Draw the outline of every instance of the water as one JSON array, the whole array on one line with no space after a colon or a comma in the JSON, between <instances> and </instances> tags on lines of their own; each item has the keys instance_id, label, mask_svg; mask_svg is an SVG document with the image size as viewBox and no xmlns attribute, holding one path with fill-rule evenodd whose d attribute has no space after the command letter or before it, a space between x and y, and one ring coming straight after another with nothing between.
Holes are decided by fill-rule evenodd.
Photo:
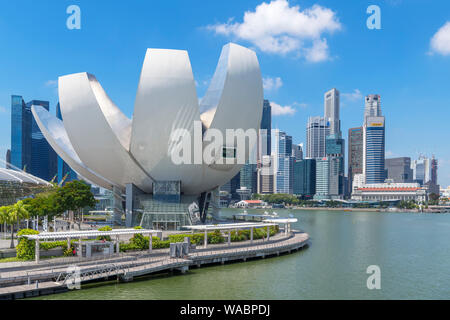
<instances>
[{"instance_id":1,"label":"water","mask_svg":"<svg viewBox=\"0 0 450 320\"><path fill-rule=\"evenodd\" d=\"M83 286L82 289L56 295L39 297L39 299L230 299L391 299L450 299L450 214L422 214L330 211L282 210L276 212L281 216L292 214L300 220L294 227L309 232L311 239L310 247L296 253L275 258L192 269L186 275L149 277L129 283L106 282ZM367 277L366 270L369 265L378 265L381 269L381 290L369 290L366 285ZM249 213L263 212L248 209ZM228 215L234 211L227 210Z\"/></svg>"}]
</instances>

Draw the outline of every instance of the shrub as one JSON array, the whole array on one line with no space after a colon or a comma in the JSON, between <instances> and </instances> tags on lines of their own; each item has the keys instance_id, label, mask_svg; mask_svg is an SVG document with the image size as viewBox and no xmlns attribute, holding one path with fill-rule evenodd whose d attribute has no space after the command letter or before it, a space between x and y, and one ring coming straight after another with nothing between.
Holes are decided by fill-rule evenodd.
<instances>
[{"instance_id":1,"label":"shrub","mask_svg":"<svg viewBox=\"0 0 450 320\"><path fill-rule=\"evenodd\" d=\"M39 234L39 232L35 230L31 229L23 229L18 232L18 244L16 250L16 257L20 259L30 260L34 259L35 253L35 241L33 240L29 240L28 238L24 237L24 235L28 235Z\"/></svg>"},{"instance_id":2,"label":"shrub","mask_svg":"<svg viewBox=\"0 0 450 320\"><path fill-rule=\"evenodd\" d=\"M143 238L142 242L138 242L122 243L119 244L119 248L121 252L131 251L144 250L148 249L149 241L149 237L143 237ZM170 246L170 241L162 241L157 237L152 237L152 248L155 249L169 248Z\"/></svg>"},{"instance_id":3,"label":"shrub","mask_svg":"<svg viewBox=\"0 0 450 320\"><path fill-rule=\"evenodd\" d=\"M56 248L61 247L65 249L67 249L67 241L56 241L52 242L41 242L40 245L40 249L48 251L46 250L48 250Z\"/></svg>"},{"instance_id":4,"label":"shrub","mask_svg":"<svg viewBox=\"0 0 450 320\"><path fill-rule=\"evenodd\" d=\"M215 232L209 233L208 234L208 243L212 244L216 244L223 243L225 240L220 231L218 230L213 231Z\"/></svg>"},{"instance_id":5,"label":"shrub","mask_svg":"<svg viewBox=\"0 0 450 320\"><path fill-rule=\"evenodd\" d=\"M65 257L69 257L74 255L73 253L74 249L72 248L68 248L64 250L63 256Z\"/></svg>"},{"instance_id":6,"label":"shrub","mask_svg":"<svg viewBox=\"0 0 450 320\"><path fill-rule=\"evenodd\" d=\"M100 236L96 238L98 240L111 241L111 237L109 236ZM109 226L105 226L103 227L98 229L98 231L112 231L112 228Z\"/></svg>"}]
</instances>

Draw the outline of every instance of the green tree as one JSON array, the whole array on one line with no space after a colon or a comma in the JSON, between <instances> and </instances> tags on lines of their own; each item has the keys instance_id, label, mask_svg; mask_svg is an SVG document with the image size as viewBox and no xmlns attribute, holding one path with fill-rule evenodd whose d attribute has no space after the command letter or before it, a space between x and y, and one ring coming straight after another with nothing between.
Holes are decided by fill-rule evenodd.
<instances>
[{"instance_id":1,"label":"green tree","mask_svg":"<svg viewBox=\"0 0 450 320\"><path fill-rule=\"evenodd\" d=\"M92 193L89 185L81 181L76 180L70 182L66 184L62 187L58 189L55 195L55 199L57 206L58 212L71 211L79 213L79 210L88 207L95 207L96 201ZM81 224L81 221L78 223Z\"/></svg>"},{"instance_id":2,"label":"green tree","mask_svg":"<svg viewBox=\"0 0 450 320\"><path fill-rule=\"evenodd\" d=\"M14 248L14 225L19 223L21 220L29 218L29 213L26 205L22 202L24 201L20 201L15 204L11 206L3 207L0 208L0 223L5 223L11 226L11 241L10 248Z\"/></svg>"}]
</instances>

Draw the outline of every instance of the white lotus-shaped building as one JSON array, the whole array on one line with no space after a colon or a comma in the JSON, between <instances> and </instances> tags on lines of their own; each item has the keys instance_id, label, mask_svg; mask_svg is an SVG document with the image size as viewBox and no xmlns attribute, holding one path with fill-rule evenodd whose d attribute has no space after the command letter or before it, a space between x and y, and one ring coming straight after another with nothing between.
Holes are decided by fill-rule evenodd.
<instances>
[{"instance_id":1,"label":"white lotus-shaped building","mask_svg":"<svg viewBox=\"0 0 450 320\"><path fill-rule=\"evenodd\" d=\"M199 102L189 57L186 50L147 49L136 96L133 119L126 117L108 96L94 75L84 72L60 77L58 85L62 122L43 108L34 106L32 112L45 138L62 159L81 176L99 186L127 194L127 203L134 190L146 195L156 194L160 190L178 193L190 201L194 199L206 199L207 194L227 182L238 173L243 164L229 164L196 162L177 164L173 161L174 153L179 152L173 137L173 131L180 129L194 137L200 133L202 149L206 148L210 142L203 139L213 130L222 132L224 138L227 129L258 130L261 122L263 99L262 80L258 60L254 51L232 43L224 45L216 70L206 94ZM236 141L224 141L223 150L236 149ZM252 140L247 146L246 157L255 146ZM127 210L133 210L136 205L127 205ZM191 152L195 153L193 141ZM201 124L199 131L196 122Z\"/></svg>"}]
</instances>

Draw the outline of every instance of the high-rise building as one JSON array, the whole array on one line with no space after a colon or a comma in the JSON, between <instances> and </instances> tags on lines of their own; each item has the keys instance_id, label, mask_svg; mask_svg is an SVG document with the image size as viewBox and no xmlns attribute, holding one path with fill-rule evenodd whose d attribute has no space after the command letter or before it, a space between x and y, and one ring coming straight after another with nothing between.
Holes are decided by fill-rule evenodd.
<instances>
[{"instance_id":1,"label":"high-rise building","mask_svg":"<svg viewBox=\"0 0 450 320\"><path fill-rule=\"evenodd\" d=\"M420 154L419 159L413 161L412 160L411 167L413 171L413 178L414 182L416 182L422 185L424 185L432 180L432 163L431 159L426 157ZM436 174L437 176L437 171Z\"/></svg>"},{"instance_id":2,"label":"high-rise building","mask_svg":"<svg viewBox=\"0 0 450 320\"><path fill-rule=\"evenodd\" d=\"M12 166L28 172L30 172L31 166L31 110L29 109L21 96L12 95L11 112L11 162Z\"/></svg>"},{"instance_id":3,"label":"high-rise building","mask_svg":"<svg viewBox=\"0 0 450 320\"><path fill-rule=\"evenodd\" d=\"M381 100L379 95L368 95L366 98L365 112L364 119L364 124L363 173L365 176L365 184L383 183L386 179L385 172L385 119L381 112Z\"/></svg>"},{"instance_id":4,"label":"high-rise building","mask_svg":"<svg viewBox=\"0 0 450 320\"><path fill-rule=\"evenodd\" d=\"M279 193L292 194L293 180L293 168L292 145L292 137L285 134L287 133L277 130L273 130L272 143L272 147L271 147L273 163L274 173L274 192Z\"/></svg>"},{"instance_id":5,"label":"high-rise building","mask_svg":"<svg viewBox=\"0 0 450 320\"><path fill-rule=\"evenodd\" d=\"M57 156L57 175L58 183L64 183L62 184L78 179L78 175L77 174L61 157ZM60 108L60 104L58 101L56 108L56 117L62 121L64 121L63 120Z\"/></svg>"},{"instance_id":6,"label":"high-rise building","mask_svg":"<svg viewBox=\"0 0 450 320\"><path fill-rule=\"evenodd\" d=\"M235 200L239 200L239 196L237 193L237 191L240 187L240 172L238 172L231 180L222 186L220 187L220 191L224 191L231 195L231 198Z\"/></svg>"},{"instance_id":7,"label":"high-rise building","mask_svg":"<svg viewBox=\"0 0 450 320\"><path fill-rule=\"evenodd\" d=\"M11 167L10 168L11 158L11 151L9 148L6 153L6 169L10 169Z\"/></svg>"},{"instance_id":8,"label":"high-rise building","mask_svg":"<svg viewBox=\"0 0 450 320\"><path fill-rule=\"evenodd\" d=\"M293 193L308 198L312 198L316 192L316 159L303 159L305 160L295 161L294 164L294 178Z\"/></svg>"},{"instance_id":9,"label":"high-rise building","mask_svg":"<svg viewBox=\"0 0 450 320\"><path fill-rule=\"evenodd\" d=\"M330 162L328 158L324 158L320 159L316 159L316 188L314 198L318 200L324 199L328 199L329 195L329 189L330 179L329 181L330 173Z\"/></svg>"},{"instance_id":10,"label":"high-rise building","mask_svg":"<svg viewBox=\"0 0 450 320\"><path fill-rule=\"evenodd\" d=\"M258 171L258 189L257 193L262 194L274 194L274 173L272 157L273 156L267 155L262 157L261 161L261 165Z\"/></svg>"},{"instance_id":11,"label":"high-rise building","mask_svg":"<svg viewBox=\"0 0 450 320\"><path fill-rule=\"evenodd\" d=\"M57 167L56 154L44 137L31 113L31 106L42 106L49 111L49 102L45 101L33 100L26 104L21 96L13 95L12 100L11 127L11 163L12 165L44 180L50 181L56 176Z\"/></svg>"},{"instance_id":12,"label":"high-rise building","mask_svg":"<svg viewBox=\"0 0 450 320\"><path fill-rule=\"evenodd\" d=\"M341 134L340 132L332 134L326 137L326 156L330 159L332 167L330 167L331 171L330 172L331 178L330 183L330 193L333 197L340 196L344 195L345 188L344 184L345 180L345 160L344 156L345 150L345 140L341 138ZM335 175L337 175L337 179L335 179Z\"/></svg>"},{"instance_id":13,"label":"high-rise building","mask_svg":"<svg viewBox=\"0 0 450 320\"><path fill-rule=\"evenodd\" d=\"M50 146L40 130L33 116L31 119L31 166L30 173L47 181L51 181L55 177L57 170L56 154ZM47 110L49 110L49 101L32 100L26 104L27 108L31 111L32 106L39 106L43 107Z\"/></svg>"},{"instance_id":14,"label":"high-rise building","mask_svg":"<svg viewBox=\"0 0 450 320\"><path fill-rule=\"evenodd\" d=\"M271 116L271 106L269 101L268 100L264 100L263 107L263 111L261 123L260 130L266 130L266 142L266 146L265 150L261 150L262 155L270 155L271 153L271 131L272 127Z\"/></svg>"},{"instance_id":15,"label":"high-rise building","mask_svg":"<svg viewBox=\"0 0 450 320\"><path fill-rule=\"evenodd\" d=\"M364 144L363 139L363 127L358 127L354 128L350 128L348 132L348 189L351 193L354 177L357 174L363 174L363 148Z\"/></svg>"},{"instance_id":16,"label":"high-rise building","mask_svg":"<svg viewBox=\"0 0 450 320\"><path fill-rule=\"evenodd\" d=\"M292 156L293 156L295 161L299 161L303 159L303 144L299 144L297 145L293 145L292 148Z\"/></svg>"},{"instance_id":17,"label":"high-rise building","mask_svg":"<svg viewBox=\"0 0 450 320\"><path fill-rule=\"evenodd\" d=\"M385 163L386 173L387 179L388 179L395 183L409 183L413 182L413 171L411 168L411 158L407 157L399 157L395 158L385 159Z\"/></svg>"},{"instance_id":18,"label":"high-rise building","mask_svg":"<svg viewBox=\"0 0 450 320\"><path fill-rule=\"evenodd\" d=\"M340 92L334 88L324 94L324 117L330 124L330 134L335 134L340 132Z\"/></svg>"},{"instance_id":19,"label":"high-rise building","mask_svg":"<svg viewBox=\"0 0 450 320\"><path fill-rule=\"evenodd\" d=\"M371 117L377 117L382 116L381 107L381 98L380 96L375 94L370 94L372 95L367 95L365 101L365 105L364 118Z\"/></svg>"},{"instance_id":20,"label":"high-rise building","mask_svg":"<svg viewBox=\"0 0 450 320\"><path fill-rule=\"evenodd\" d=\"M435 158L433 154L431 161L431 183L435 185L438 185L438 160L436 159Z\"/></svg>"},{"instance_id":21,"label":"high-rise building","mask_svg":"<svg viewBox=\"0 0 450 320\"><path fill-rule=\"evenodd\" d=\"M316 159L316 192L313 198L319 200L330 199L341 199L343 194L340 194L340 178L341 162L340 158L336 157L325 157L321 159Z\"/></svg>"},{"instance_id":22,"label":"high-rise building","mask_svg":"<svg viewBox=\"0 0 450 320\"><path fill-rule=\"evenodd\" d=\"M256 193L257 191L257 166L256 164L248 163L248 162L241 168L240 173L240 186L241 188L245 188L251 192L249 193Z\"/></svg>"},{"instance_id":23,"label":"high-rise building","mask_svg":"<svg viewBox=\"0 0 450 320\"><path fill-rule=\"evenodd\" d=\"M308 119L306 136L307 136L306 154L306 158L322 158L326 156L326 138L330 133L329 121L323 117L317 116L315 117L311 117Z\"/></svg>"}]
</instances>

